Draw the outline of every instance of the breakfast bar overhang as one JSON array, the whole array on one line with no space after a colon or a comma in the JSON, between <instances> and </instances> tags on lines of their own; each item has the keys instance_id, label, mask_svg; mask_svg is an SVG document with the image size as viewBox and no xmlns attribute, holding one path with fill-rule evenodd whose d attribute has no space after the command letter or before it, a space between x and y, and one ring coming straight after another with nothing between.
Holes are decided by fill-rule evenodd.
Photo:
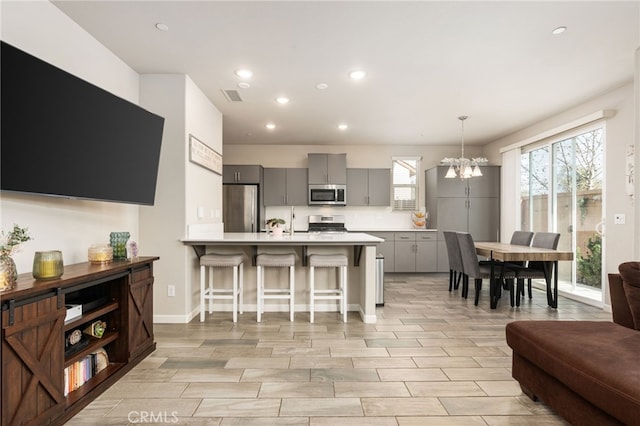
<instances>
[{"instance_id":1,"label":"breakfast bar overhang","mask_svg":"<svg viewBox=\"0 0 640 426\"><path fill-rule=\"evenodd\" d=\"M349 233L298 233L276 236L266 233L223 233L204 238L189 238L181 240L184 244L192 246L198 257L208 252L218 249L226 249L237 247L250 250L251 264L255 266L255 257L261 249L276 248L295 248L301 250L301 264L304 268L307 264L307 257L310 250L349 249L353 254L353 260L350 267L350 278L358 276L359 290L359 313L364 323L376 323L375 300L376 271L375 267L376 255L376 245L384 241L382 239L365 233L347 232ZM252 281L248 281L245 287L249 288Z\"/></svg>"}]
</instances>

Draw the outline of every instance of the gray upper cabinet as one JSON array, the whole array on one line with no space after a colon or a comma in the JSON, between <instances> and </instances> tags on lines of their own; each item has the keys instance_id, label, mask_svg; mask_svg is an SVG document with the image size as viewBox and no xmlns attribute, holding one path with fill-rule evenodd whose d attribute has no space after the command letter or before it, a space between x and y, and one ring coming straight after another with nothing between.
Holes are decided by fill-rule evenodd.
<instances>
[{"instance_id":1,"label":"gray upper cabinet","mask_svg":"<svg viewBox=\"0 0 640 426\"><path fill-rule=\"evenodd\" d=\"M459 178L445 178L449 166L439 166L426 171L427 186L427 198L448 197L500 197L500 166L483 166L481 169L483 176L463 180Z\"/></svg>"},{"instance_id":2,"label":"gray upper cabinet","mask_svg":"<svg viewBox=\"0 0 640 426\"><path fill-rule=\"evenodd\" d=\"M286 206L307 205L307 191L308 187L307 182L308 178L307 169L301 168L264 168L264 206Z\"/></svg>"},{"instance_id":3,"label":"gray upper cabinet","mask_svg":"<svg viewBox=\"0 0 640 426\"><path fill-rule=\"evenodd\" d=\"M391 194L390 187L390 169L369 169L368 177L369 201L369 206L389 206Z\"/></svg>"},{"instance_id":4,"label":"gray upper cabinet","mask_svg":"<svg viewBox=\"0 0 640 426\"><path fill-rule=\"evenodd\" d=\"M255 184L259 184L262 183L262 176L263 170L262 166L256 165L223 165L223 183Z\"/></svg>"},{"instance_id":5,"label":"gray upper cabinet","mask_svg":"<svg viewBox=\"0 0 640 426\"><path fill-rule=\"evenodd\" d=\"M313 153L308 153L308 184L347 184L346 161L346 154L335 154Z\"/></svg>"},{"instance_id":6,"label":"gray upper cabinet","mask_svg":"<svg viewBox=\"0 0 640 426\"><path fill-rule=\"evenodd\" d=\"M470 232L475 241L499 241L500 211L500 166L481 166L483 176L464 180L458 178L448 179L444 177L449 166L439 166L426 171L426 205L431 217L430 227L438 229L438 270L445 273L448 269L446 246L439 243L443 240L442 231L447 230Z\"/></svg>"},{"instance_id":7,"label":"gray upper cabinet","mask_svg":"<svg viewBox=\"0 0 640 426\"><path fill-rule=\"evenodd\" d=\"M351 168L347 170L347 206L390 206L390 169L359 169Z\"/></svg>"},{"instance_id":8,"label":"gray upper cabinet","mask_svg":"<svg viewBox=\"0 0 640 426\"><path fill-rule=\"evenodd\" d=\"M469 189L468 192L469 197L477 198L478 197L491 197L500 198L500 166L485 166L480 168L484 176L476 177L467 180ZM452 180L451 178L446 180Z\"/></svg>"}]
</instances>

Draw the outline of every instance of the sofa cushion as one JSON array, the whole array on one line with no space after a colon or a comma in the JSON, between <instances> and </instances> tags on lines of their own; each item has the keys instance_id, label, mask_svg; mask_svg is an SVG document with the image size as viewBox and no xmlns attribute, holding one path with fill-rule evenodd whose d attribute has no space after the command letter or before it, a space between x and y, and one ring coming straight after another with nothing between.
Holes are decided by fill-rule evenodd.
<instances>
[{"instance_id":1,"label":"sofa cushion","mask_svg":"<svg viewBox=\"0 0 640 426\"><path fill-rule=\"evenodd\" d=\"M635 324L627 299L624 288L624 285L620 274L608 274L608 279L611 304L613 321L616 323L635 330Z\"/></svg>"},{"instance_id":2,"label":"sofa cushion","mask_svg":"<svg viewBox=\"0 0 640 426\"><path fill-rule=\"evenodd\" d=\"M640 419L640 332L609 322L583 321L517 321L508 324L506 328L507 343L516 352L556 378L583 398L624 423L632 424Z\"/></svg>"},{"instance_id":3,"label":"sofa cushion","mask_svg":"<svg viewBox=\"0 0 640 426\"><path fill-rule=\"evenodd\" d=\"M640 330L640 262L626 262L619 265L619 271L623 281L623 286L634 323L635 330Z\"/></svg>"}]
</instances>

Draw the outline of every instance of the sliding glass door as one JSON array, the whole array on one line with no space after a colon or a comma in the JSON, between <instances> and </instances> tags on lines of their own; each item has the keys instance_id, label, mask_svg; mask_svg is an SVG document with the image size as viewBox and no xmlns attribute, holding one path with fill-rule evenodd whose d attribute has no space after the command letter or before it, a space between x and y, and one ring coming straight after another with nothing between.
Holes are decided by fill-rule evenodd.
<instances>
[{"instance_id":1,"label":"sliding glass door","mask_svg":"<svg viewBox=\"0 0 640 426\"><path fill-rule=\"evenodd\" d=\"M599 229L603 217L602 206L604 135L603 129L600 127L527 150L523 149L521 157L521 230L557 232L561 234L559 248L573 251L576 255L573 262L559 262L559 290L602 301L602 259L601 255L602 239Z\"/></svg>"}]
</instances>

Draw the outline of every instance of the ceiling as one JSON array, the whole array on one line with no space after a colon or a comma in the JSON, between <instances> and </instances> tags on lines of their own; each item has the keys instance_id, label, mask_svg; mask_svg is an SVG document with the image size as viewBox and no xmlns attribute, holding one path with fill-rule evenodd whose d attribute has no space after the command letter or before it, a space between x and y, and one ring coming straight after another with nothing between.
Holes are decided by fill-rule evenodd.
<instances>
[{"instance_id":1,"label":"ceiling","mask_svg":"<svg viewBox=\"0 0 640 426\"><path fill-rule=\"evenodd\" d=\"M286 1L282 2L148 1L53 1L56 6L139 73L179 73L189 75L223 114L223 140L225 144L356 144L443 145L460 143L460 115L470 116L465 123L465 144L483 145L633 80L635 49L640 46L640 14L638 1L571 1L567 2L443 1ZM240 68L250 68L254 73L249 89L237 87L242 80L233 73ZM360 81L352 81L347 74L354 69L364 69L368 75ZM242 102L229 102L222 90L236 90ZM274 99L282 94L291 98L288 105L278 105ZM567 26L564 34L552 35L553 28ZM277 125L273 131L263 127L268 121ZM168 25L168 31L157 30L156 23ZM329 85L324 91L315 88L320 82ZM348 123L348 130L337 130L340 123Z\"/></svg>"}]
</instances>

